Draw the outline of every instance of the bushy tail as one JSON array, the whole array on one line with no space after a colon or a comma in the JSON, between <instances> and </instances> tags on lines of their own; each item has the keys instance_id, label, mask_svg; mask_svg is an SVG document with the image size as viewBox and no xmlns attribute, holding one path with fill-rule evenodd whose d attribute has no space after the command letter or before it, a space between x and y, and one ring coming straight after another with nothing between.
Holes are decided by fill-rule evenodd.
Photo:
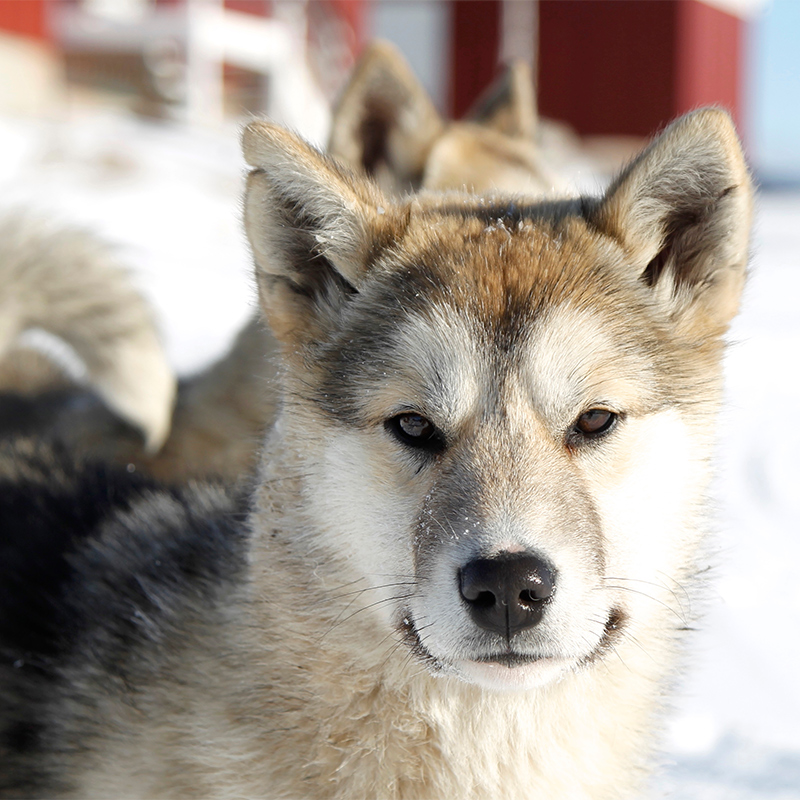
<instances>
[{"instance_id":1,"label":"bushy tail","mask_svg":"<svg viewBox=\"0 0 800 800\"><path fill-rule=\"evenodd\" d=\"M57 336L71 347L85 366L90 385L116 413L142 430L148 451L156 451L163 443L169 433L177 383L159 339L150 309L110 250L90 234L80 229L58 227L32 215L17 214L0 220L0 359L6 356L20 335L30 329L39 328Z\"/></svg>"}]
</instances>

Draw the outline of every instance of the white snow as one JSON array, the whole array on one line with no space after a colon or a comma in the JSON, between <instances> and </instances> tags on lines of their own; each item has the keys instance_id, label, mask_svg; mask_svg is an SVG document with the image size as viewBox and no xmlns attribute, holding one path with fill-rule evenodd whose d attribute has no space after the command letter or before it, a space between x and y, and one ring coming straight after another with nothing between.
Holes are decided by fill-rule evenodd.
<instances>
[{"instance_id":1,"label":"white snow","mask_svg":"<svg viewBox=\"0 0 800 800\"><path fill-rule=\"evenodd\" d=\"M675 765L663 783L666 796L711 799L800 798L800 583L797 564L800 557L800 428L792 418L800 403L800 191L762 194L757 209L751 273L741 313L733 325L727 357L727 402L721 425L715 498L717 526L712 588L701 631L694 636L690 660L669 732L670 755Z\"/></svg>"},{"instance_id":2,"label":"white snow","mask_svg":"<svg viewBox=\"0 0 800 800\"><path fill-rule=\"evenodd\" d=\"M751 276L742 311L733 328L727 361L728 401L722 422L715 498L718 530L713 557L712 585L701 630L693 636L692 650L668 724L664 769L654 781L651 796L707 800L786 800L800 797L800 445L800 192L762 195L759 201ZM197 369L221 353L251 311L250 263L239 218L243 170L236 128L212 133L141 121L108 113L93 113L66 122L0 118L0 207L25 205L68 222L84 223L118 246L158 311L170 357L181 372Z\"/></svg>"}]
</instances>

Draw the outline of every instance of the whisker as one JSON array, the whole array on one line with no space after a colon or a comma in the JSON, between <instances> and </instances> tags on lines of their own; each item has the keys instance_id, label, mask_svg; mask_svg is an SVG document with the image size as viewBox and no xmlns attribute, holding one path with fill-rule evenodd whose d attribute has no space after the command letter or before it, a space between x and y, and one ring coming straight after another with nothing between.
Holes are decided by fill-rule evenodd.
<instances>
[{"instance_id":1,"label":"whisker","mask_svg":"<svg viewBox=\"0 0 800 800\"><path fill-rule=\"evenodd\" d=\"M354 598L351 602L337 617L325 633L319 638L318 643L321 643L324 638L333 630L351 620L363 612L381 605L402 600L406 600L413 596L413 592L408 594L391 596L386 598L382 598L372 603L363 606L344 618L340 618L342 614L354 603L357 598Z\"/></svg>"},{"instance_id":2,"label":"whisker","mask_svg":"<svg viewBox=\"0 0 800 800\"><path fill-rule=\"evenodd\" d=\"M337 600L354 595L360 595L366 592L379 590L387 588L406 587L413 587L416 583L409 581L400 581L402 582L387 583L374 586L370 586L349 592L345 592L331 595L331 599Z\"/></svg>"},{"instance_id":3,"label":"whisker","mask_svg":"<svg viewBox=\"0 0 800 800\"><path fill-rule=\"evenodd\" d=\"M676 580L665 573L659 571L659 574L663 576L665 580L680 590L688 606L691 607L692 601L688 589L681 582ZM682 605L678 599L676 595L676 600Z\"/></svg>"},{"instance_id":4,"label":"whisker","mask_svg":"<svg viewBox=\"0 0 800 800\"><path fill-rule=\"evenodd\" d=\"M595 588L602 589L612 589L634 593L647 598L659 604L676 616L683 624L687 624L687 620L682 614L667 603L660 599L646 592L635 589L631 587L622 586L611 584Z\"/></svg>"},{"instance_id":5,"label":"whisker","mask_svg":"<svg viewBox=\"0 0 800 800\"><path fill-rule=\"evenodd\" d=\"M648 581L643 579L605 576L602 580L608 580L632 582L636 582L655 587L664 589L670 593L680 608L681 616L685 621L687 615L683 603L675 591L666 583L660 583L652 581ZM685 588L678 581L671 581L683 591L686 600L690 602L689 596Z\"/></svg>"}]
</instances>

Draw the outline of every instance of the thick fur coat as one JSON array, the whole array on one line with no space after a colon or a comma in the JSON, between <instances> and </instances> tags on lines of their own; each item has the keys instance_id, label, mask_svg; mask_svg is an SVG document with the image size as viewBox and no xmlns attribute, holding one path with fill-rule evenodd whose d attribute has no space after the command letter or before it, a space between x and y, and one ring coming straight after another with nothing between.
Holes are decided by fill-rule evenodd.
<instances>
[{"instance_id":1,"label":"thick fur coat","mask_svg":"<svg viewBox=\"0 0 800 800\"><path fill-rule=\"evenodd\" d=\"M722 337L737 307L747 262L752 187L731 122L723 112L705 109L673 123L600 197L537 203L508 195L428 194L397 201L277 127L254 121L244 135L244 155L251 166L245 212L263 313L281 348L281 397L245 522L240 505L214 488L192 487L178 492L63 467L63 474L24 447L4 457L3 523L12 543L42 528L60 492L82 509L88 492L123 481L91 514L70 517L54 567L57 589L36 599L12 593L3 602L37 622L33 639L17 624L3 631L3 790L7 796L245 797L392 800L630 797L644 781L664 696L686 620L676 596L692 590L703 531L703 504L721 384Z\"/></svg>"}]
</instances>

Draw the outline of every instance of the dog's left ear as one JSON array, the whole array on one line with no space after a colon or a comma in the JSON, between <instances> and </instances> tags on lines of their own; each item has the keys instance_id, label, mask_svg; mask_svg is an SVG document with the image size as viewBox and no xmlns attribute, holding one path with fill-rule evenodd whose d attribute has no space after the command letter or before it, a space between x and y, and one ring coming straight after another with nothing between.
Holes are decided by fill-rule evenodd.
<instances>
[{"instance_id":1,"label":"dog's left ear","mask_svg":"<svg viewBox=\"0 0 800 800\"><path fill-rule=\"evenodd\" d=\"M244 157L253 168L248 178L245 200L245 225L254 257L260 301L267 320L277 337L284 342L312 340L334 321L348 297L357 292L373 260L393 235L398 216L389 202L370 182L351 173L286 130L266 122L253 122L246 127L243 138Z\"/></svg>"},{"instance_id":2,"label":"dog's left ear","mask_svg":"<svg viewBox=\"0 0 800 800\"><path fill-rule=\"evenodd\" d=\"M474 122L503 134L512 138L533 139L536 133L537 121L537 110L533 79L530 66L522 60L515 60L507 65L500 76L481 94L464 117L465 121Z\"/></svg>"},{"instance_id":3,"label":"dog's left ear","mask_svg":"<svg viewBox=\"0 0 800 800\"><path fill-rule=\"evenodd\" d=\"M640 280L652 288L659 303L679 328L721 334L737 311L747 265L753 194L752 184L732 121L724 111L705 108L677 120L622 172L595 207L587 209L589 222L621 243Z\"/></svg>"}]
</instances>

